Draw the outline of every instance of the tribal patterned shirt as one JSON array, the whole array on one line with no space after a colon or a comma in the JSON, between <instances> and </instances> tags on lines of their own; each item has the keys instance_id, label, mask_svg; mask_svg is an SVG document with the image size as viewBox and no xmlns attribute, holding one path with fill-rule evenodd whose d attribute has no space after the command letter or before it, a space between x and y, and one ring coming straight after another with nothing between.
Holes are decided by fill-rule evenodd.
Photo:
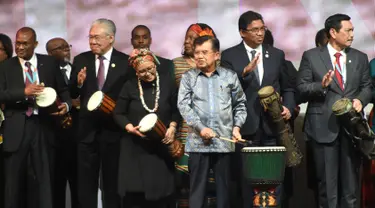
<instances>
[{"instance_id":1,"label":"tribal patterned shirt","mask_svg":"<svg viewBox=\"0 0 375 208\"><path fill-rule=\"evenodd\" d=\"M232 138L232 130L234 126L242 127L246 119L247 114L246 107L246 98L236 73L230 70L218 66L211 76L208 77L198 69L193 69L184 73L181 80L178 97L178 107L181 114L189 126L188 135L185 150L187 152L203 152L207 153L214 152L235 152L234 143L214 138L209 145L203 143L202 137L200 139L199 132L206 127L210 128L222 137Z\"/></svg>"}]
</instances>

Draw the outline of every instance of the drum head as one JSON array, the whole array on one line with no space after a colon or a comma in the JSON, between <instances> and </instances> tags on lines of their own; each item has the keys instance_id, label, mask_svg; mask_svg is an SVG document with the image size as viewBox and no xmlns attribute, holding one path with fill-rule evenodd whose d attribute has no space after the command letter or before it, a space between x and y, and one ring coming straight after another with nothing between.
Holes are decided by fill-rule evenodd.
<instances>
[{"instance_id":1,"label":"drum head","mask_svg":"<svg viewBox=\"0 0 375 208\"><path fill-rule=\"evenodd\" d=\"M157 115L153 113L151 113L147 115L140 121L139 126L140 126L139 131L143 133L150 131L155 125L158 119Z\"/></svg>"},{"instance_id":2,"label":"drum head","mask_svg":"<svg viewBox=\"0 0 375 208\"><path fill-rule=\"evenodd\" d=\"M246 147L242 148L241 152L285 152L286 150L287 149L283 146L274 146L270 147Z\"/></svg>"},{"instance_id":3,"label":"drum head","mask_svg":"<svg viewBox=\"0 0 375 208\"><path fill-rule=\"evenodd\" d=\"M343 98L338 100L332 105L332 110L335 115L342 115L348 112L352 109L352 103L350 99L347 98Z\"/></svg>"},{"instance_id":4,"label":"drum head","mask_svg":"<svg viewBox=\"0 0 375 208\"><path fill-rule=\"evenodd\" d=\"M268 97L274 93L275 91L273 87L271 86L266 86L262 88L258 91L258 94L260 98L264 98Z\"/></svg>"},{"instance_id":5,"label":"drum head","mask_svg":"<svg viewBox=\"0 0 375 208\"><path fill-rule=\"evenodd\" d=\"M102 91L98 91L94 93L90 98L87 105L87 109L90 111L96 110L101 104L103 99L104 95Z\"/></svg>"},{"instance_id":6,"label":"drum head","mask_svg":"<svg viewBox=\"0 0 375 208\"><path fill-rule=\"evenodd\" d=\"M56 92L53 88L49 87L45 87L43 91L37 96L36 97L36 104L40 107L48 107L52 105L56 100L57 96Z\"/></svg>"}]
</instances>

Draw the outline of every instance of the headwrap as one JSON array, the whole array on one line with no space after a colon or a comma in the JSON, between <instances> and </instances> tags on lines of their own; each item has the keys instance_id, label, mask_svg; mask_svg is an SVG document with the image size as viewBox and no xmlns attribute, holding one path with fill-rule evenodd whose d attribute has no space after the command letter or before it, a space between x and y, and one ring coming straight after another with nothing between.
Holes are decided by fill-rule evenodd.
<instances>
[{"instance_id":1,"label":"headwrap","mask_svg":"<svg viewBox=\"0 0 375 208\"><path fill-rule=\"evenodd\" d=\"M131 66L135 69L140 65L143 63L148 61L153 62L158 65L160 65L160 63L156 56L148 49L143 48L141 49L134 49L130 55L129 59L128 61L130 66Z\"/></svg>"},{"instance_id":2,"label":"headwrap","mask_svg":"<svg viewBox=\"0 0 375 208\"><path fill-rule=\"evenodd\" d=\"M213 31L211 29L207 28L204 29L204 30L197 24L195 24L188 29L191 30L197 34L198 34L199 37L204 36L210 36L214 37Z\"/></svg>"}]
</instances>

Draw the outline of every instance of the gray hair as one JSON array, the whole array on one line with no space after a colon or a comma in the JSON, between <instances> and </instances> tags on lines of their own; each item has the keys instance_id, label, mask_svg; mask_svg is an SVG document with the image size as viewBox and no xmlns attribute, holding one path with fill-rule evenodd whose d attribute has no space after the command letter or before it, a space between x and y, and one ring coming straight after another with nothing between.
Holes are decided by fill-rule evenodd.
<instances>
[{"instance_id":1,"label":"gray hair","mask_svg":"<svg viewBox=\"0 0 375 208\"><path fill-rule=\"evenodd\" d=\"M92 23L91 28L94 25L101 24L105 25L107 29L107 33L110 35L111 35L115 36L116 32L116 27L115 23L111 20L109 19L101 18L96 20Z\"/></svg>"}]
</instances>

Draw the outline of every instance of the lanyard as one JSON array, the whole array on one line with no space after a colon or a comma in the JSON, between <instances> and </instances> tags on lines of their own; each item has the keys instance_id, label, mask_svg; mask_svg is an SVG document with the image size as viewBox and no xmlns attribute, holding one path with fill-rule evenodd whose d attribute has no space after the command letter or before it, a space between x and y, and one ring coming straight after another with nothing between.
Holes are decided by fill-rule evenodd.
<instances>
[{"instance_id":1,"label":"lanyard","mask_svg":"<svg viewBox=\"0 0 375 208\"><path fill-rule=\"evenodd\" d=\"M339 73L342 77L343 75L343 70L341 70L340 66L336 63L335 65L336 69ZM344 67L345 67L345 66L344 65Z\"/></svg>"},{"instance_id":2,"label":"lanyard","mask_svg":"<svg viewBox=\"0 0 375 208\"><path fill-rule=\"evenodd\" d=\"M27 68L25 71L26 77L29 81L31 83L35 83L37 80L37 70L35 67L35 71L34 69L32 75L33 75L32 79L29 73Z\"/></svg>"}]
</instances>

